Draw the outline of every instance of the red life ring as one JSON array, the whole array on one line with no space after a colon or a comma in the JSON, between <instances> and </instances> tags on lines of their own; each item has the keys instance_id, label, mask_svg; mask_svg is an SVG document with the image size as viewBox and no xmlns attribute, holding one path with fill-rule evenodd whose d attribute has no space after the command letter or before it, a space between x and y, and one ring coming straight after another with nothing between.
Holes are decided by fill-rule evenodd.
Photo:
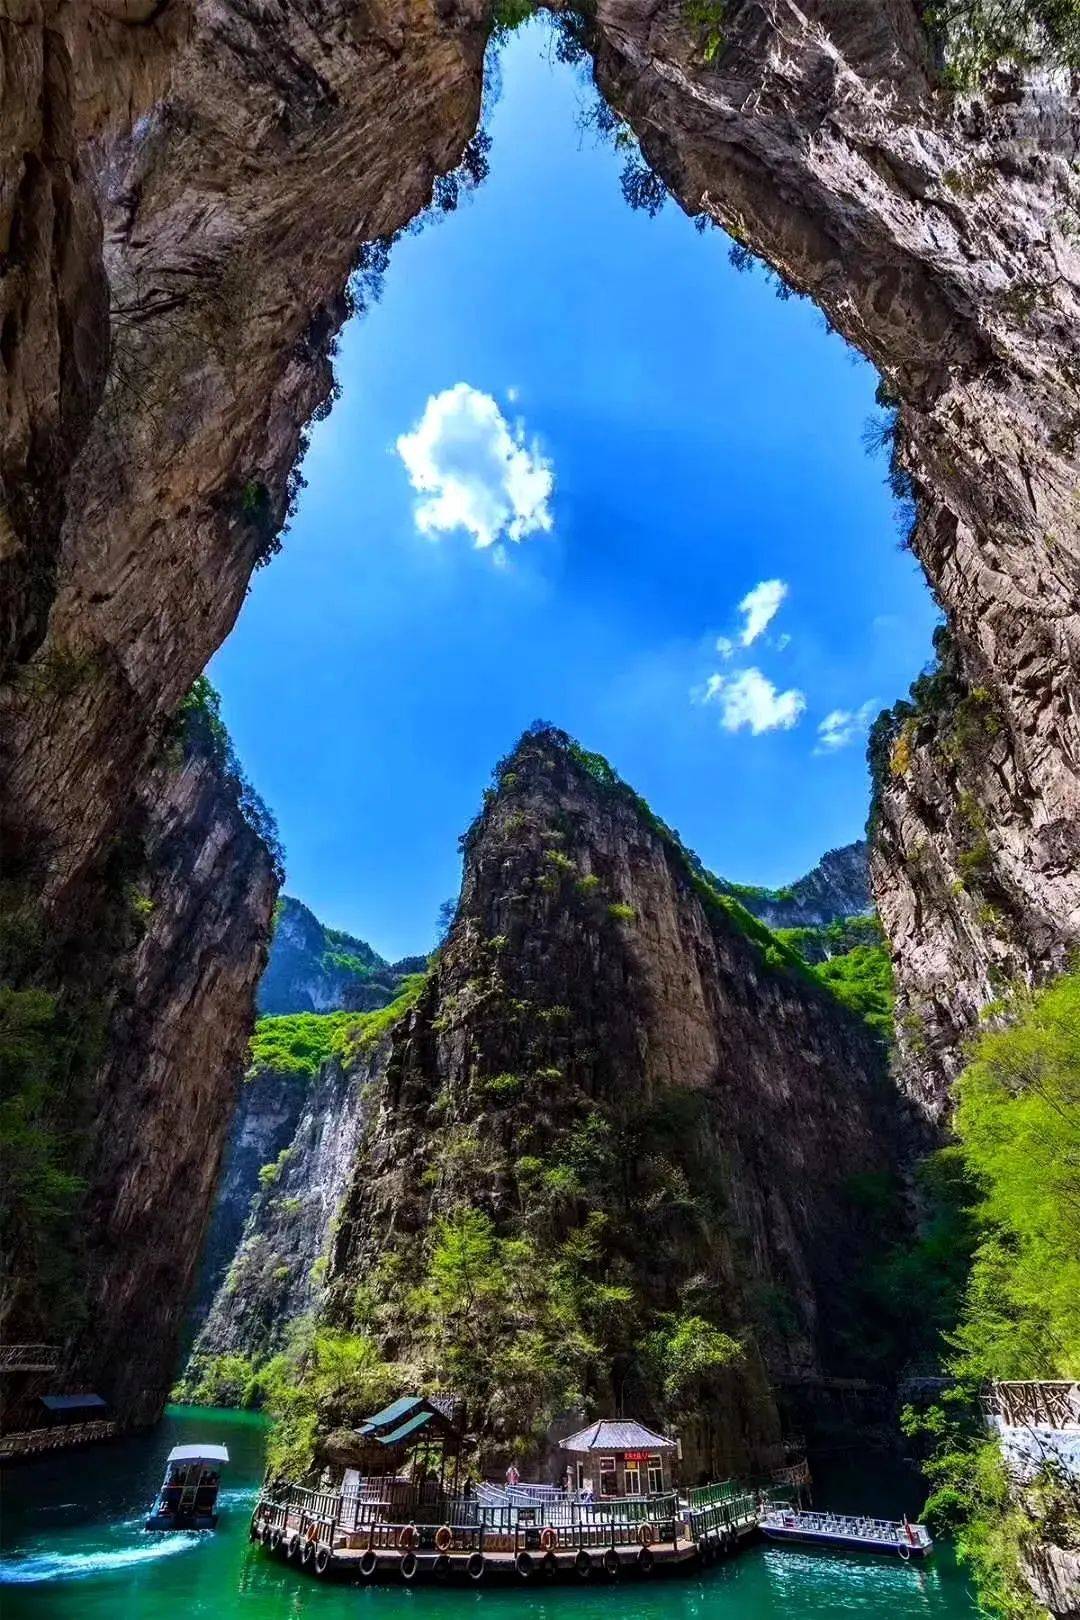
<instances>
[{"instance_id":1,"label":"red life ring","mask_svg":"<svg viewBox=\"0 0 1080 1620\"><path fill-rule=\"evenodd\" d=\"M552 1526L545 1526L540 1533L539 1542L541 1549L545 1552L551 1552L555 1550L558 1540L557 1533Z\"/></svg>"},{"instance_id":2,"label":"red life ring","mask_svg":"<svg viewBox=\"0 0 1080 1620\"><path fill-rule=\"evenodd\" d=\"M435 1546L438 1551L444 1553L450 1550L453 1544L453 1532L450 1526L445 1524L437 1530L435 1537Z\"/></svg>"},{"instance_id":3,"label":"red life ring","mask_svg":"<svg viewBox=\"0 0 1080 1620\"><path fill-rule=\"evenodd\" d=\"M400 1530L397 1540L398 1549L405 1553L410 1552L416 1544L417 1538L417 1527L411 1523Z\"/></svg>"}]
</instances>

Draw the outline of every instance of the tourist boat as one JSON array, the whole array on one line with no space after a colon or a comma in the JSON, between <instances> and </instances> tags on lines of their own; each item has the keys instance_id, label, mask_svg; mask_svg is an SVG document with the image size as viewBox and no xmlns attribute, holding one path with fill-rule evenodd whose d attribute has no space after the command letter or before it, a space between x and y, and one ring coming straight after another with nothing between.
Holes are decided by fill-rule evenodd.
<instances>
[{"instance_id":1,"label":"tourist boat","mask_svg":"<svg viewBox=\"0 0 1080 1620\"><path fill-rule=\"evenodd\" d=\"M898 1522L855 1515L795 1510L786 1505L772 1503L766 1507L759 1521L761 1532L769 1541L817 1545L851 1551L888 1554L904 1560L926 1557L933 1549L932 1537L924 1526L911 1523L905 1518Z\"/></svg>"},{"instance_id":2,"label":"tourist boat","mask_svg":"<svg viewBox=\"0 0 1080 1620\"><path fill-rule=\"evenodd\" d=\"M145 1525L146 1530L214 1530L218 1525L217 1503L221 1468L229 1462L227 1447L203 1443L175 1446L168 1456L163 1482Z\"/></svg>"}]
</instances>

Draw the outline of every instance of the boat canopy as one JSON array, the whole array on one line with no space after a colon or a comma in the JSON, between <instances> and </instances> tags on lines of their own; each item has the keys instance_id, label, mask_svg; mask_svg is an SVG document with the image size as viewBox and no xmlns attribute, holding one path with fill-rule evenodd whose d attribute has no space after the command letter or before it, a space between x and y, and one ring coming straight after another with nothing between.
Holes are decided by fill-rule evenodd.
<instances>
[{"instance_id":1,"label":"boat canopy","mask_svg":"<svg viewBox=\"0 0 1080 1620\"><path fill-rule=\"evenodd\" d=\"M168 1464L199 1461L225 1464L229 1463L229 1454L226 1446L204 1443L175 1446L170 1452L167 1459Z\"/></svg>"},{"instance_id":2,"label":"boat canopy","mask_svg":"<svg viewBox=\"0 0 1080 1620\"><path fill-rule=\"evenodd\" d=\"M91 1411L99 1412L107 1408L107 1402L96 1393L87 1392L78 1394L58 1395L46 1395L39 1397L40 1403L46 1410L52 1413Z\"/></svg>"},{"instance_id":3,"label":"boat canopy","mask_svg":"<svg viewBox=\"0 0 1080 1620\"><path fill-rule=\"evenodd\" d=\"M587 1453L595 1451L617 1453L636 1450L663 1451L676 1451L678 1443L647 1428L636 1420L602 1419L558 1442L563 1450L578 1453Z\"/></svg>"}]
</instances>

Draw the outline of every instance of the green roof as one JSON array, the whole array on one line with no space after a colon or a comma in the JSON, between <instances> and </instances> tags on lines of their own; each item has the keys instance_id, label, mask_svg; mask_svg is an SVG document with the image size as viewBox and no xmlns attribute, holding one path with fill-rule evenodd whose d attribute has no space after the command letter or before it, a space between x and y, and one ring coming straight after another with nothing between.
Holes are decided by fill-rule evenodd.
<instances>
[{"instance_id":1,"label":"green roof","mask_svg":"<svg viewBox=\"0 0 1080 1620\"><path fill-rule=\"evenodd\" d=\"M421 1396L408 1396L400 1398L372 1416L365 1419L362 1425L362 1432L366 1433L375 1429L383 1429L400 1421L424 1402Z\"/></svg>"},{"instance_id":2,"label":"green roof","mask_svg":"<svg viewBox=\"0 0 1080 1620\"><path fill-rule=\"evenodd\" d=\"M383 1433L372 1436L382 1444L388 1446L399 1443L431 1422L434 1414L428 1410L419 1413L389 1433Z\"/></svg>"}]
</instances>

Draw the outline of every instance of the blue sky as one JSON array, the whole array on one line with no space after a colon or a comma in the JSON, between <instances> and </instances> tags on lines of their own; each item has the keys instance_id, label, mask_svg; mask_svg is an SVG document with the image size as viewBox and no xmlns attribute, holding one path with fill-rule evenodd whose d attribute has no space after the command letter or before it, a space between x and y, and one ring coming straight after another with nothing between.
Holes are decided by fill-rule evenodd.
<instances>
[{"instance_id":1,"label":"blue sky","mask_svg":"<svg viewBox=\"0 0 1080 1620\"><path fill-rule=\"evenodd\" d=\"M860 835L867 808L864 719L900 695L928 657L936 614L914 560L900 550L882 466L860 444L877 377L802 300L779 301L761 273L734 270L722 231L698 232L672 201L653 220L626 207L618 185L623 156L580 125L593 96L573 70L552 60L545 23L530 24L504 49L488 179L457 211L395 245L381 301L344 331L337 367L343 397L314 433L304 469L309 484L281 554L257 576L235 632L210 666L240 758L278 818L287 853L287 887L327 922L357 932L389 957L429 948L438 903L458 889L457 837L474 813L493 764L535 717L551 720L602 752L714 870L737 880L780 884L809 868L824 850Z\"/></svg>"}]
</instances>

